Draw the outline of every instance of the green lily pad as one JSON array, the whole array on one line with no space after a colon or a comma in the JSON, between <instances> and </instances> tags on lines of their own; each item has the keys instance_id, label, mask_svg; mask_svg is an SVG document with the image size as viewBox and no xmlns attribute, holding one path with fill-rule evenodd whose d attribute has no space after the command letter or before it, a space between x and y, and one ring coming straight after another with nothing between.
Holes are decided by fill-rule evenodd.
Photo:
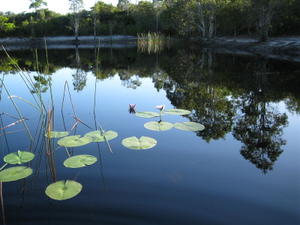
<instances>
[{"instance_id":1,"label":"green lily pad","mask_svg":"<svg viewBox=\"0 0 300 225\"><path fill-rule=\"evenodd\" d=\"M141 138L133 137L126 138L122 140L122 145L130 149L139 150L143 150L153 148L157 143L158 142L154 139L149 137L146 137L142 136Z\"/></svg>"},{"instance_id":2,"label":"green lily pad","mask_svg":"<svg viewBox=\"0 0 300 225\"><path fill-rule=\"evenodd\" d=\"M204 125L200 124L201 123L191 122L184 122L182 123L177 123L173 126L177 129L187 131L201 131L205 129Z\"/></svg>"},{"instance_id":3,"label":"green lily pad","mask_svg":"<svg viewBox=\"0 0 300 225\"><path fill-rule=\"evenodd\" d=\"M153 112L136 112L135 115L139 117L146 118L150 118L159 117L160 115L159 113Z\"/></svg>"},{"instance_id":4,"label":"green lily pad","mask_svg":"<svg viewBox=\"0 0 300 225\"><path fill-rule=\"evenodd\" d=\"M149 122L145 124L144 125L145 128L150 130L157 131L164 131L169 130L173 128L173 124L168 122L163 122L151 121L153 122Z\"/></svg>"},{"instance_id":5,"label":"green lily pad","mask_svg":"<svg viewBox=\"0 0 300 225\"><path fill-rule=\"evenodd\" d=\"M45 191L46 195L52 199L57 200L65 200L70 199L76 196L80 193L82 189L82 185L79 183L75 181L69 180L61 180L63 181L58 181L49 185L46 189Z\"/></svg>"},{"instance_id":6,"label":"green lily pad","mask_svg":"<svg viewBox=\"0 0 300 225\"><path fill-rule=\"evenodd\" d=\"M49 134L48 131L45 135L46 137L51 138L60 138L65 137L69 135L69 132L65 131L62 132L58 131L51 131Z\"/></svg>"},{"instance_id":7,"label":"green lily pad","mask_svg":"<svg viewBox=\"0 0 300 225\"><path fill-rule=\"evenodd\" d=\"M65 167L70 168L79 168L88 166L93 164L97 162L97 158L91 155L77 155L72 157L71 157L65 160L63 164L64 164Z\"/></svg>"},{"instance_id":8,"label":"green lily pad","mask_svg":"<svg viewBox=\"0 0 300 225\"><path fill-rule=\"evenodd\" d=\"M33 171L32 170L31 168L22 166L15 166L17 167L13 167L0 171L0 182L10 182L19 180L27 177L31 175Z\"/></svg>"},{"instance_id":9,"label":"green lily pad","mask_svg":"<svg viewBox=\"0 0 300 225\"><path fill-rule=\"evenodd\" d=\"M170 110L165 110L164 112L165 114L176 115L187 115L191 113L191 111L183 109L168 109Z\"/></svg>"},{"instance_id":10,"label":"green lily pad","mask_svg":"<svg viewBox=\"0 0 300 225\"><path fill-rule=\"evenodd\" d=\"M19 164L26 163L34 159L35 155L33 153L25 151L19 151L8 154L4 157L4 161L9 164Z\"/></svg>"},{"instance_id":11,"label":"green lily pad","mask_svg":"<svg viewBox=\"0 0 300 225\"><path fill-rule=\"evenodd\" d=\"M105 142L105 138L108 141L113 139L117 137L118 135L118 133L114 131L110 130L102 133L103 132L96 130L98 131L93 131L88 133L84 135L84 137L89 138L91 142Z\"/></svg>"},{"instance_id":12,"label":"green lily pad","mask_svg":"<svg viewBox=\"0 0 300 225\"><path fill-rule=\"evenodd\" d=\"M90 143L91 142L90 138L84 137L79 136L81 135L76 135L72 136L68 136L63 138L58 141L58 145L65 147L76 147L83 146Z\"/></svg>"}]
</instances>

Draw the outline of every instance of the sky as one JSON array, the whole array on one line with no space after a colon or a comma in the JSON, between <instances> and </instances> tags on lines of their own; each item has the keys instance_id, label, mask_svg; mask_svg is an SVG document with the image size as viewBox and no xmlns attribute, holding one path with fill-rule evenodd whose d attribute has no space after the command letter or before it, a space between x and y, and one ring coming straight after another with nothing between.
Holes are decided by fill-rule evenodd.
<instances>
[{"instance_id":1,"label":"sky","mask_svg":"<svg viewBox=\"0 0 300 225\"><path fill-rule=\"evenodd\" d=\"M30 0L0 0L0 12L5 12L10 11L15 13L19 13L25 11L27 12L31 10L29 10L29 6L31 2ZM67 13L69 10L69 0L45 0L48 4L48 9L63 14ZM83 0L85 8L85 9L89 9L94 5L97 0ZM110 3L116 5L118 2L118 0L102 0L103 2ZM129 0L133 3L136 3L136 0Z\"/></svg>"}]
</instances>

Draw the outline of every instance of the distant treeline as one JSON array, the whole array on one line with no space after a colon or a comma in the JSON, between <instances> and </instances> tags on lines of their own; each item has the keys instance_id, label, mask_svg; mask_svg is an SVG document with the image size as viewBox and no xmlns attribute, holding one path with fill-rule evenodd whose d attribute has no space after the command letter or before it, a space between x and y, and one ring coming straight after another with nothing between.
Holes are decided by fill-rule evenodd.
<instances>
[{"instance_id":1,"label":"distant treeline","mask_svg":"<svg viewBox=\"0 0 300 225\"><path fill-rule=\"evenodd\" d=\"M137 35L138 33L159 32L168 35L188 38L193 37L212 38L216 36L223 36L256 35L262 40L267 39L269 35L273 36L288 35L299 35L300 19L300 0L166 0L149 2L140 0L138 4L130 4L129 1L120 0L118 6L115 6L99 1L88 11L84 10L63 15L57 13L41 7L33 5L34 12L15 14L10 12L0 13L0 37L36 37L51 36L74 35L74 23L72 22L75 16L79 18L79 35L110 35L114 34L127 35ZM33 0L32 2L41 2L41 0Z\"/></svg>"}]
</instances>

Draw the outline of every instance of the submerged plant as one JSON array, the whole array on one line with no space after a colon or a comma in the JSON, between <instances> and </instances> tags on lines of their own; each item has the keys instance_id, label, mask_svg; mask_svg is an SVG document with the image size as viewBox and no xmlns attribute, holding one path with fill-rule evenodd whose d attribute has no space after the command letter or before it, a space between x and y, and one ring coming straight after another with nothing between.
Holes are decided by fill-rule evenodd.
<instances>
[{"instance_id":1,"label":"submerged plant","mask_svg":"<svg viewBox=\"0 0 300 225\"><path fill-rule=\"evenodd\" d=\"M75 181L71 180L61 180L63 181L58 181L49 185L46 189L45 192L48 197L54 200L65 200L70 199L76 196L80 193L82 189L82 185L79 183Z\"/></svg>"},{"instance_id":2,"label":"submerged plant","mask_svg":"<svg viewBox=\"0 0 300 225\"><path fill-rule=\"evenodd\" d=\"M78 155L71 157L65 160L64 163L63 163L65 167L70 168L78 168L85 167L91 165L92 165L97 162L97 158L91 155Z\"/></svg>"},{"instance_id":3,"label":"submerged plant","mask_svg":"<svg viewBox=\"0 0 300 225\"><path fill-rule=\"evenodd\" d=\"M122 145L130 149L137 150L144 150L154 148L152 147L156 146L157 142L155 139L149 137L145 137L143 136L139 138L135 137L132 137L126 138L122 140Z\"/></svg>"},{"instance_id":4,"label":"submerged plant","mask_svg":"<svg viewBox=\"0 0 300 225\"><path fill-rule=\"evenodd\" d=\"M29 162L34 159L35 155L33 153L24 151L18 151L9 154L4 157L4 161L9 164L13 164L13 165L17 164L21 164Z\"/></svg>"}]
</instances>

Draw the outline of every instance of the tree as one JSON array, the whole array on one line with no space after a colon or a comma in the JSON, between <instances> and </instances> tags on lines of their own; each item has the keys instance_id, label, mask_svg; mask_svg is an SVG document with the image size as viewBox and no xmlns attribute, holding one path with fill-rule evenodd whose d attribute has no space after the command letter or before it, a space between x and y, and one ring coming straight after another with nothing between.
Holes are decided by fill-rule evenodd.
<instances>
[{"instance_id":1,"label":"tree","mask_svg":"<svg viewBox=\"0 0 300 225\"><path fill-rule=\"evenodd\" d=\"M36 11L42 7L43 6L47 6L47 2L46 2L43 0L31 0L31 3L29 7L31 10L32 8L36 10L34 11Z\"/></svg>"},{"instance_id":2,"label":"tree","mask_svg":"<svg viewBox=\"0 0 300 225\"><path fill-rule=\"evenodd\" d=\"M70 5L70 9L72 13L72 25L74 30L75 40L77 44L78 42L79 29L80 23L80 12L82 11L83 7L83 0L69 0Z\"/></svg>"},{"instance_id":3,"label":"tree","mask_svg":"<svg viewBox=\"0 0 300 225\"><path fill-rule=\"evenodd\" d=\"M158 32L159 28L159 17L161 13L162 9L162 1L160 0L153 0L154 10L155 8L156 14L156 32Z\"/></svg>"},{"instance_id":4,"label":"tree","mask_svg":"<svg viewBox=\"0 0 300 225\"><path fill-rule=\"evenodd\" d=\"M117 6L119 8L122 10L127 12L127 16L129 12L130 3L129 0L119 0Z\"/></svg>"},{"instance_id":5,"label":"tree","mask_svg":"<svg viewBox=\"0 0 300 225\"><path fill-rule=\"evenodd\" d=\"M293 0L251 0L253 11L256 17L256 28L259 35L260 42L261 41L267 41L269 37L269 35L272 25L272 20L273 18L282 6L289 3L293 3L295 1Z\"/></svg>"},{"instance_id":6,"label":"tree","mask_svg":"<svg viewBox=\"0 0 300 225\"><path fill-rule=\"evenodd\" d=\"M15 25L13 23L7 22L10 20L7 17L3 16L0 15L0 31L5 32L10 31L14 29L15 29Z\"/></svg>"}]
</instances>

